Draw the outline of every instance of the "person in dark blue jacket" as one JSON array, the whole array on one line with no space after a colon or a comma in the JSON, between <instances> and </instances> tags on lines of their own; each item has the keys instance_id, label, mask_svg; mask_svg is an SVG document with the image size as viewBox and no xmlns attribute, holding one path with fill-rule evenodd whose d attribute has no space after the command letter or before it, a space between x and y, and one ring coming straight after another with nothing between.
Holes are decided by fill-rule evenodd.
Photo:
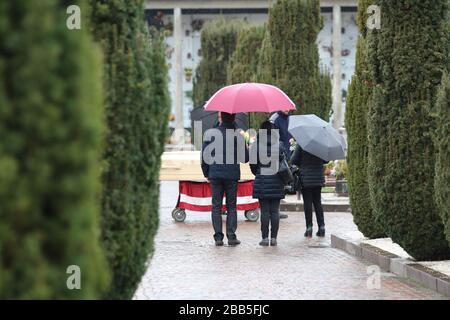
<instances>
[{"instance_id":1,"label":"person in dark blue jacket","mask_svg":"<svg viewBox=\"0 0 450 320\"><path fill-rule=\"evenodd\" d=\"M270 122L272 122L279 131L280 140L283 144L285 148L288 158L290 158L292 154L290 150L290 140L294 137L288 132L290 110L286 110L284 111L279 111L275 113L269 118Z\"/></svg>"},{"instance_id":2,"label":"person in dark blue jacket","mask_svg":"<svg viewBox=\"0 0 450 320\"><path fill-rule=\"evenodd\" d=\"M282 142L276 137L276 144L272 145L271 136L277 134L273 129L275 129L274 125L270 121L266 121L261 124L260 129L267 130L267 137L266 142L260 138L261 131L258 135L256 141L250 148L250 154L255 154L257 159L256 163L250 163L251 172L256 176L253 188L253 198L258 198L261 211L261 226L262 240L259 244L262 246L276 246L279 227L280 215L279 216L280 200L285 198L284 188L284 184L282 180L278 175L279 162L286 156L284 147ZM264 172L264 168L269 168L271 164L261 161L260 154L260 150L262 150L262 155L274 163L276 169L271 172ZM270 234L270 242L269 239L269 226L271 227ZM272 150L278 151L273 155Z\"/></svg>"},{"instance_id":3,"label":"person in dark blue jacket","mask_svg":"<svg viewBox=\"0 0 450 320\"><path fill-rule=\"evenodd\" d=\"M216 128L210 129L205 133L205 140L202 147L201 166L204 175L211 184L212 194L212 222L214 230L214 238L217 246L222 246L224 235L222 232L222 205L224 193L226 194L226 206L227 210L226 233L229 245L234 246L241 243L236 237L237 221L237 211L236 207L237 199L237 188L240 177L240 162L244 163L248 162L248 149L244 139L240 134L235 124L235 115L223 112L222 111L220 116L221 122Z\"/></svg>"},{"instance_id":4,"label":"person in dark blue jacket","mask_svg":"<svg viewBox=\"0 0 450 320\"><path fill-rule=\"evenodd\" d=\"M299 175L301 191L304 202L304 209L306 224L306 228L305 237L312 237L313 228L312 211L312 206L314 205L318 227L318 232L315 234L319 237L325 237L325 230L324 213L321 202L321 191L325 181L324 176L324 169L323 165L327 163L327 162L307 152L298 145L297 146L291 158L291 164L298 166L300 170Z\"/></svg>"}]
</instances>

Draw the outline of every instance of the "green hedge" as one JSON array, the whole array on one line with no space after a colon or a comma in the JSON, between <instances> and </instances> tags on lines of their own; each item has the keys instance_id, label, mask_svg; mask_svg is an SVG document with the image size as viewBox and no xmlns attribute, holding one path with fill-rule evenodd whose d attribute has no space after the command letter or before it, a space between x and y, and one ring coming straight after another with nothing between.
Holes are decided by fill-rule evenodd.
<instances>
[{"instance_id":1,"label":"green hedge","mask_svg":"<svg viewBox=\"0 0 450 320\"><path fill-rule=\"evenodd\" d=\"M236 49L230 58L228 65L227 74L228 84L251 82L255 80L258 63L259 52L261 48L261 44L265 33L265 26L247 26L240 30L237 37Z\"/></svg>"},{"instance_id":2,"label":"green hedge","mask_svg":"<svg viewBox=\"0 0 450 320\"><path fill-rule=\"evenodd\" d=\"M262 41L265 33L265 26L253 26L251 27L246 27L239 31L237 39L236 49L230 59L227 71L228 84L232 84L250 82L255 82ZM249 113L250 127L254 129L258 129L262 121L267 118L267 115L263 113Z\"/></svg>"},{"instance_id":3,"label":"green hedge","mask_svg":"<svg viewBox=\"0 0 450 320\"><path fill-rule=\"evenodd\" d=\"M70 4L79 5L83 14L89 11L84 1L67 1L45 0L37 1L17 0L0 2L0 222L0 299L95 299L101 296L108 283L108 274L100 244L98 195L99 189L99 164L103 124L101 103L102 95L99 52L93 45L85 29L69 31L66 26L66 9ZM81 290L69 290L65 284L69 276L66 272L69 265L78 265L81 270ZM82 24L87 17L83 15Z\"/></svg>"},{"instance_id":4,"label":"green hedge","mask_svg":"<svg viewBox=\"0 0 450 320\"><path fill-rule=\"evenodd\" d=\"M450 249L444 235L442 222L434 200L435 149L432 136L435 130L435 123L431 115L431 111L444 66L446 41L444 24L447 11L447 0L397 1L377 0L373 3L381 7L382 29L368 32L368 58L375 86L369 108L369 179L372 204L375 214L381 220L388 235L411 255L419 260L445 259L450 257Z\"/></svg>"},{"instance_id":5,"label":"green hedge","mask_svg":"<svg viewBox=\"0 0 450 320\"><path fill-rule=\"evenodd\" d=\"M297 105L297 114L315 114L328 121L331 112L331 82L328 74L322 74L319 68L319 54L316 42L318 34L323 26L320 10L320 0L278 0L271 9L269 15L268 30L263 41L258 69L257 81L275 85L283 90L293 101Z\"/></svg>"},{"instance_id":6,"label":"green hedge","mask_svg":"<svg viewBox=\"0 0 450 320\"><path fill-rule=\"evenodd\" d=\"M444 74L439 88L436 106L437 132L436 130L435 140L437 152L435 181L436 199L443 221L447 238L450 243L450 20L448 15L447 20L447 44L449 45L447 49L447 69Z\"/></svg>"},{"instance_id":7,"label":"green hedge","mask_svg":"<svg viewBox=\"0 0 450 320\"><path fill-rule=\"evenodd\" d=\"M242 24L235 21L227 21L223 18L215 21L207 23L204 27L201 33L201 41L202 59L197 67L193 85L193 102L195 107L203 106L206 101L218 90L227 84L227 64L236 47L237 36Z\"/></svg>"},{"instance_id":8,"label":"green hedge","mask_svg":"<svg viewBox=\"0 0 450 320\"><path fill-rule=\"evenodd\" d=\"M91 0L93 7L93 31L98 41L102 44L105 57L105 83L108 94L105 104L107 125L106 146L104 157L102 208L102 239L112 271L112 288L106 297L114 299L128 299L132 297L146 269L148 260L153 248L153 238L157 229L159 201L158 178L160 159L167 133L167 123L169 108L167 92L167 72L163 54L164 46L160 37L150 38L144 19L143 1L99 1Z\"/></svg>"},{"instance_id":9,"label":"green hedge","mask_svg":"<svg viewBox=\"0 0 450 320\"><path fill-rule=\"evenodd\" d=\"M381 238L385 237L385 233L381 225L376 219L373 213L370 201L368 178L368 148L367 125L368 103L370 99L372 88L371 80L368 73L367 54L365 34L366 29L365 20L361 18L366 11L370 0L358 0L358 6L359 28L362 34L358 40L356 58L356 69L349 87L346 106L345 121L345 125L348 135L348 147L347 162L349 171L348 173L349 195L354 221L360 231L368 238Z\"/></svg>"},{"instance_id":10,"label":"green hedge","mask_svg":"<svg viewBox=\"0 0 450 320\"><path fill-rule=\"evenodd\" d=\"M437 150L435 185L437 203L442 217L445 228L445 232L448 240L450 243L450 77L448 72L446 72L443 77L437 100L437 116L438 126L436 138Z\"/></svg>"}]
</instances>

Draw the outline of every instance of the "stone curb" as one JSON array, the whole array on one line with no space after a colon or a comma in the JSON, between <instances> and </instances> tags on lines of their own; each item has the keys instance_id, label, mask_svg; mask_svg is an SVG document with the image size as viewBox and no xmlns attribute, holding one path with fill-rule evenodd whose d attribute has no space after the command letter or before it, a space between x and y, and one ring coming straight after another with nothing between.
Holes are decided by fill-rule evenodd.
<instances>
[{"instance_id":1,"label":"stone curb","mask_svg":"<svg viewBox=\"0 0 450 320\"><path fill-rule=\"evenodd\" d=\"M423 286L446 296L450 297L450 277L420 264L416 263L411 260L405 259L368 244L357 241L351 240L331 234L331 247L342 250L352 255L366 260L378 266L384 271L393 273L402 278L407 278L416 282Z\"/></svg>"},{"instance_id":2,"label":"stone curb","mask_svg":"<svg viewBox=\"0 0 450 320\"><path fill-rule=\"evenodd\" d=\"M350 205L346 204L322 204L322 205L324 212L351 212L351 210ZM301 212L305 209L303 203L281 203L280 206L280 211L287 212L293 212L297 211Z\"/></svg>"}]
</instances>

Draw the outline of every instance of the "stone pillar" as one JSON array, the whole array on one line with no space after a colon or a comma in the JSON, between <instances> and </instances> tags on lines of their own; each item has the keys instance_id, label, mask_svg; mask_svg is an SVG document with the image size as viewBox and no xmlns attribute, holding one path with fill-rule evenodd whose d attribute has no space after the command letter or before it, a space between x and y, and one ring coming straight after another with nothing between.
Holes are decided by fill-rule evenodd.
<instances>
[{"instance_id":1,"label":"stone pillar","mask_svg":"<svg viewBox=\"0 0 450 320\"><path fill-rule=\"evenodd\" d=\"M333 118L333 124L334 128L338 129L342 127L343 123L342 118L342 100L341 77L342 73L341 68L341 53L342 49L341 36L342 23L341 18L341 6L338 4L334 4L333 9L333 30L332 39L333 55L332 59L333 63L333 83L332 96Z\"/></svg>"},{"instance_id":2,"label":"stone pillar","mask_svg":"<svg viewBox=\"0 0 450 320\"><path fill-rule=\"evenodd\" d=\"M182 23L182 15L181 8L177 7L179 8L174 8L174 43L175 65L174 64L175 72L175 134L174 138L176 139L177 144L184 144L184 125L183 102L183 77L182 54L182 40L183 36Z\"/></svg>"}]
</instances>

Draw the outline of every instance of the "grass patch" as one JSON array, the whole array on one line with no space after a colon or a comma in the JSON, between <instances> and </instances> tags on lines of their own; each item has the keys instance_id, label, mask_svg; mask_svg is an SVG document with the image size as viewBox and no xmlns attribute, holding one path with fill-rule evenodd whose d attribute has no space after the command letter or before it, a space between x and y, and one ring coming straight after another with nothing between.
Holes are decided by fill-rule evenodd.
<instances>
[{"instance_id":1,"label":"grass patch","mask_svg":"<svg viewBox=\"0 0 450 320\"><path fill-rule=\"evenodd\" d=\"M335 191L335 187L323 187L321 192L324 193L334 193Z\"/></svg>"}]
</instances>

